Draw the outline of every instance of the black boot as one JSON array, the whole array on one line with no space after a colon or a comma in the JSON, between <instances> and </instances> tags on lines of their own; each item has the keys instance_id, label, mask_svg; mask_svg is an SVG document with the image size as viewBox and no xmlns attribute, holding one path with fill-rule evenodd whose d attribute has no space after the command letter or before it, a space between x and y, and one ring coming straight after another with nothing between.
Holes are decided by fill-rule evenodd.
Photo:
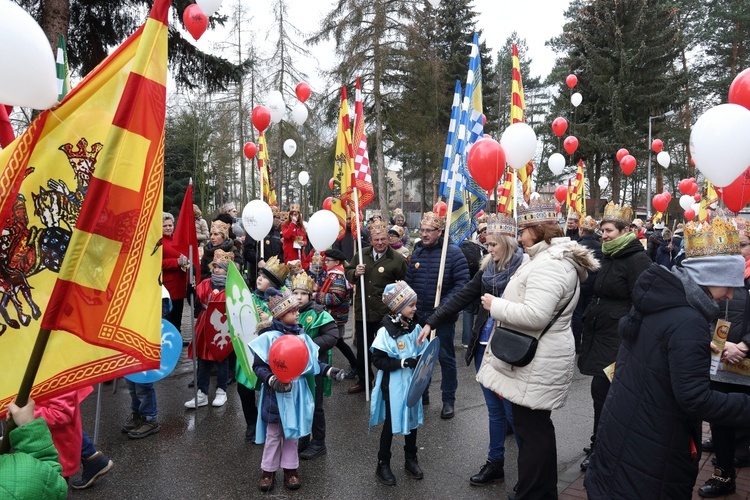
<instances>
[{"instance_id":1,"label":"black boot","mask_svg":"<svg viewBox=\"0 0 750 500\"><path fill-rule=\"evenodd\" d=\"M720 468L716 468L712 476L704 485L699 488L698 493L701 497L708 498L715 498L725 496L735 492L736 488L735 478L729 475Z\"/></svg>"},{"instance_id":2,"label":"black boot","mask_svg":"<svg viewBox=\"0 0 750 500\"><path fill-rule=\"evenodd\" d=\"M497 481L504 482L504 459L493 461L488 460L482 467L479 473L470 478L470 484L476 486L485 486Z\"/></svg>"},{"instance_id":3,"label":"black boot","mask_svg":"<svg viewBox=\"0 0 750 500\"><path fill-rule=\"evenodd\" d=\"M419 480L423 479L424 475L423 472L418 463L416 454L408 454L407 452L405 460L405 471L413 478Z\"/></svg>"},{"instance_id":4,"label":"black boot","mask_svg":"<svg viewBox=\"0 0 750 500\"><path fill-rule=\"evenodd\" d=\"M376 476L381 483L385 485L392 486L396 485L396 479L390 467L390 460L379 460L378 465L376 471Z\"/></svg>"}]
</instances>

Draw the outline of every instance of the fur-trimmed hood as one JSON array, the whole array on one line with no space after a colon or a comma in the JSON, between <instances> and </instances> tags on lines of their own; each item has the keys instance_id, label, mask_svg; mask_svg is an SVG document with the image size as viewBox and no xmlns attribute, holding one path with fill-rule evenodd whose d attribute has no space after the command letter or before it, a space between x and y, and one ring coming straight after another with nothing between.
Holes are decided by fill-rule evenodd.
<instances>
[{"instance_id":1,"label":"fur-trimmed hood","mask_svg":"<svg viewBox=\"0 0 750 500\"><path fill-rule=\"evenodd\" d=\"M567 237L552 238L550 245L543 241L536 244L525 250L532 260L537 255L544 250L548 250L552 259L566 259L575 267L580 281L584 281L588 276L588 272L598 271L600 265L592 251Z\"/></svg>"}]
</instances>

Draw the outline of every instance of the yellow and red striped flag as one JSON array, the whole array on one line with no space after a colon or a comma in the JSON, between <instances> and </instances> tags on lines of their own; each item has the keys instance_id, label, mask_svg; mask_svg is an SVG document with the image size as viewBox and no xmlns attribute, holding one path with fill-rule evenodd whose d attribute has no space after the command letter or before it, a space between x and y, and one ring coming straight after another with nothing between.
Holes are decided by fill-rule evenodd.
<instances>
[{"instance_id":1,"label":"yellow and red striped flag","mask_svg":"<svg viewBox=\"0 0 750 500\"><path fill-rule=\"evenodd\" d=\"M52 330L30 396L38 400L130 373L159 367L160 359L162 198L167 65L167 45L169 0L156 0L146 23L117 48L53 109L41 113L21 136L0 153L0 222L3 226L0 257L3 279L11 278L17 286L11 297L15 305L0 332L0 414L4 413L18 390L39 329Z\"/></svg>"},{"instance_id":2,"label":"yellow and red striped flag","mask_svg":"<svg viewBox=\"0 0 750 500\"><path fill-rule=\"evenodd\" d=\"M580 214L581 218L585 217L585 182L584 165L583 160L579 160L575 179L573 183L570 206L572 211Z\"/></svg>"},{"instance_id":3,"label":"yellow and red striped flag","mask_svg":"<svg viewBox=\"0 0 750 500\"><path fill-rule=\"evenodd\" d=\"M525 122L525 102L522 83L518 50L516 44L512 44L512 88L510 120L511 124L521 122ZM518 170L517 175L522 184L524 201L529 204L531 192L531 174L533 171L533 164L530 160L526 167Z\"/></svg>"},{"instance_id":4,"label":"yellow and red striped flag","mask_svg":"<svg viewBox=\"0 0 750 500\"><path fill-rule=\"evenodd\" d=\"M337 127L337 139L333 172L334 186L334 194L330 210L339 218L339 238L344 236L346 228L346 220L347 210L351 209L352 177L354 172L353 153L350 121L346 87L342 85L341 94L341 100L339 116Z\"/></svg>"},{"instance_id":5,"label":"yellow and red striped flag","mask_svg":"<svg viewBox=\"0 0 750 500\"><path fill-rule=\"evenodd\" d=\"M512 214L514 204L513 181L513 168L508 167L504 175L504 181L501 188L498 191L497 213L502 214Z\"/></svg>"},{"instance_id":6,"label":"yellow and red striped flag","mask_svg":"<svg viewBox=\"0 0 750 500\"><path fill-rule=\"evenodd\" d=\"M258 143L258 156L257 160L259 169L261 174L262 186L262 200L267 202L271 206L277 206L277 199L273 182L273 178L270 172L270 161L264 132L260 132Z\"/></svg>"}]
</instances>

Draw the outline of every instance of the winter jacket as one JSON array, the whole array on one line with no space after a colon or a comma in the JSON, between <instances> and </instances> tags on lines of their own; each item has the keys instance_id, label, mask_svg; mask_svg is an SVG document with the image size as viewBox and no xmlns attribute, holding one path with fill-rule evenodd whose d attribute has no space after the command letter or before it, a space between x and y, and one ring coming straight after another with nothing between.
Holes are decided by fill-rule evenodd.
<instances>
[{"instance_id":1,"label":"winter jacket","mask_svg":"<svg viewBox=\"0 0 750 500\"><path fill-rule=\"evenodd\" d=\"M708 325L720 313L717 304L680 269L668 270L660 266L652 266L641 274L632 293L633 310L619 323L622 342L617 359L614 379L604 406L584 484L590 499L690 499L695 484L701 457L702 420L733 426L750 424L750 396L738 393L727 394L711 390L709 374L711 333Z\"/></svg>"},{"instance_id":2,"label":"winter jacket","mask_svg":"<svg viewBox=\"0 0 750 500\"><path fill-rule=\"evenodd\" d=\"M581 352L578 361L578 367L582 374L594 376L605 376L602 370L616 361L620 343L620 337L618 331L618 321L630 311L632 291L638 278L652 263L640 242L636 238L614 255L604 255L593 288L593 298L583 315L583 331Z\"/></svg>"},{"instance_id":3,"label":"winter jacket","mask_svg":"<svg viewBox=\"0 0 750 500\"><path fill-rule=\"evenodd\" d=\"M515 367L500 360L493 355L491 349L486 349L477 379L482 385L512 402L530 409L550 410L562 407L566 402L568 391L572 382L575 355L574 342L570 324L579 294L579 282L585 280L588 272L598 269L598 264L591 251L564 237L552 239L551 244L542 241L525 250L530 259L522 265L508 283L503 298L493 298L490 314L504 326L523 333L537 337L564 305L563 313L539 341L536 353L532 361L524 367Z\"/></svg>"},{"instance_id":4,"label":"winter jacket","mask_svg":"<svg viewBox=\"0 0 750 500\"><path fill-rule=\"evenodd\" d=\"M348 321L350 307L351 293L352 286L346 279L343 266L336 266L328 271L326 279L319 291L312 294L312 300L318 303L326 306L328 310L335 320L337 325L345 325Z\"/></svg>"},{"instance_id":5,"label":"winter jacket","mask_svg":"<svg viewBox=\"0 0 750 500\"><path fill-rule=\"evenodd\" d=\"M662 231L661 229L656 229L647 237L647 249L648 255L652 261L655 261L658 247L663 242Z\"/></svg>"},{"instance_id":6,"label":"winter jacket","mask_svg":"<svg viewBox=\"0 0 750 500\"><path fill-rule=\"evenodd\" d=\"M417 294L417 312L420 317L425 318L429 317L435 310L434 306L437 289L437 281L439 273L444 235L434 245L427 247L420 241L414 247L406 276L406 281ZM469 281L469 268L463 252L454 243L448 243L441 292L440 306L445 303ZM448 317L446 323L455 323L458 318L457 312L454 316Z\"/></svg>"},{"instance_id":7,"label":"winter jacket","mask_svg":"<svg viewBox=\"0 0 750 500\"><path fill-rule=\"evenodd\" d=\"M233 239L228 239L217 247L213 246L210 241L204 246L204 252L200 262L201 274L201 281L211 277L211 273L210 264L212 263L216 249L220 249L225 252L232 252L234 255L234 262L238 269L241 269L242 263L242 254L236 251L235 243Z\"/></svg>"},{"instance_id":8,"label":"winter jacket","mask_svg":"<svg viewBox=\"0 0 750 500\"><path fill-rule=\"evenodd\" d=\"M281 234L278 228L273 227L263 240L264 247L263 260L268 261L272 256L276 256L283 261L283 252ZM258 242L248 235L246 235L243 241L243 256L247 266L257 268L257 265L261 258L258 246Z\"/></svg>"},{"instance_id":9,"label":"winter jacket","mask_svg":"<svg viewBox=\"0 0 750 500\"><path fill-rule=\"evenodd\" d=\"M734 289L733 299L726 301L719 302L719 308L722 313L728 308L727 320L731 323L727 339L727 341L737 344L743 342L750 347L750 296L746 287L738 287ZM719 370L716 374L711 376L712 381L741 385L750 385L750 377L740 374ZM710 330L713 331L713 324Z\"/></svg>"},{"instance_id":10,"label":"winter jacket","mask_svg":"<svg viewBox=\"0 0 750 500\"><path fill-rule=\"evenodd\" d=\"M305 249L308 243L307 235L300 219L299 224L290 221L282 224L281 232L284 262L289 262L295 260L301 260L304 270L308 269L310 259ZM295 241L301 241L301 249L294 246Z\"/></svg>"},{"instance_id":11,"label":"winter jacket","mask_svg":"<svg viewBox=\"0 0 750 500\"><path fill-rule=\"evenodd\" d=\"M345 270L347 280L358 287L356 300L354 300L355 312L355 320L362 321L362 306L359 294L364 292L366 298L367 322L379 322L389 311L387 307L382 300L382 296L385 286L405 278L407 271L407 263L403 256L388 246L379 260L375 261L372 247L364 247L362 256L365 267L364 279L365 283L364 291L359 290L360 278L354 275L359 258L357 253L347 264Z\"/></svg>"},{"instance_id":12,"label":"winter jacket","mask_svg":"<svg viewBox=\"0 0 750 500\"><path fill-rule=\"evenodd\" d=\"M210 234L207 222L203 217L200 216L195 218L196 235L198 244L200 245L204 244L209 241Z\"/></svg>"},{"instance_id":13,"label":"winter jacket","mask_svg":"<svg viewBox=\"0 0 750 500\"><path fill-rule=\"evenodd\" d=\"M673 260L676 256L679 251L679 247L673 245L671 252L669 246L673 243L669 240L661 241L658 246L656 252L655 263L671 269Z\"/></svg>"},{"instance_id":14,"label":"winter jacket","mask_svg":"<svg viewBox=\"0 0 750 500\"><path fill-rule=\"evenodd\" d=\"M319 348L319 360L328 362L328 353L336 344L339 338L339 330L333 318L326 310L324 306L311 301L300 308L300 325L304 328L306 333L311 337L313 341ZM328 320L312 331L308 327L309 324L316 320L319 315L324 315L325 319L321 318L322 321ZM305 315L305 319L302 318L303 313L313 310L314 314Z\"/></svg>"},{"instance_id":15,"label":"winter jacket","mask_svg":"<svg viewBox=\"0 0 750 500\"><path fill-rule=\"evenodd\" d=\"M181 254L177 249L172 246L173 236L162 236L162 283L167 289L172 300L178 300L183 299L187 296L188 275L179 265L178 260Z\"/></svg>"}]
</instances>

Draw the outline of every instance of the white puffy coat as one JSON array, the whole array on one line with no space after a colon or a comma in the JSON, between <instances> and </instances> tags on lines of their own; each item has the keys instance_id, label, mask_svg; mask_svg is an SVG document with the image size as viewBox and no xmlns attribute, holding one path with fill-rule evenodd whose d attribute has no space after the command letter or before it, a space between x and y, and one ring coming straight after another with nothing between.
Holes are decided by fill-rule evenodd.
<instances>
[{"instance_id":1,"label":"white puffy coat","mask_svg":"<svg viewBox=\"0 0 750 500\"><path fill-rule=\"evenodd\" d=\"M570 323L579 295L579 282L585 280L588 272L598 269L598 264L591 251L566 238L554 238L550 245L543 241L525 250L531 258L519 268L508 284L502 298L495 298L492 302L490 313L502 326L537 337L553 318L562 306L569 302L563 313L540 340L534 359L525 367L515 367L497 359L488 347L476 378L482 385L516 404L532 409L550 410L562 407L566 401L574 370L575 347Z\"/></svg>"}]
</instances>

